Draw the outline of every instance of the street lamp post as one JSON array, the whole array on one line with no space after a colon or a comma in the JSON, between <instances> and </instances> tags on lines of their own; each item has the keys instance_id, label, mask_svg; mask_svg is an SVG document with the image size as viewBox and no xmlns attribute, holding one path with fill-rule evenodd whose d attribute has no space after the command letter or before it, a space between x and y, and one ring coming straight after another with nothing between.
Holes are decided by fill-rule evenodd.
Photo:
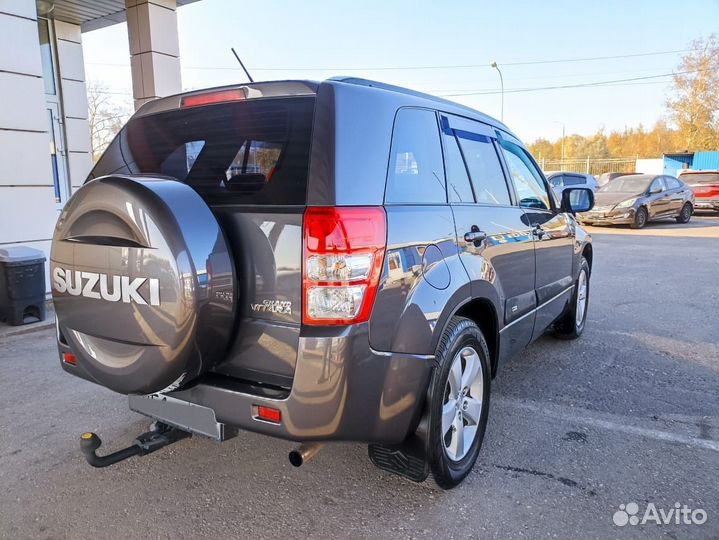
<instances>
[{"instance_id":1,"label":"street lamp post","mask_svg":"<svg viewBox=\"0 0 719 540\"><path fill-rule=\"evenodd\" d=\"M500 78L501 88L501 114L500 118L502 122L503 120L504 98L504 90L503 77L500 69L495 61L490 64L491 67L497 70Z\"/></svg>"}]
</instances>

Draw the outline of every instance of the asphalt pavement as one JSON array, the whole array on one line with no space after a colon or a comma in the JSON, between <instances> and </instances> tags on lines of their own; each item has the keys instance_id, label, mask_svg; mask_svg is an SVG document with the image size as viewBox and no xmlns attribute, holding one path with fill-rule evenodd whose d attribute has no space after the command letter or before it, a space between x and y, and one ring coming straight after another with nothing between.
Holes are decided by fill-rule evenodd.
<instances>
[{"instance_id":1,"label":"asphalt pavement","mask_svg":"<svg viewBox=\"0 0 719 540\"><path fill-rule=\"evenodd\" d=\"M0 538L462 538L718 538L719 530L719 234L670 236L654 225L655 235L593 231L595 251L587 329L581 340L570 342L545 336L501 369L493 384L489 427L477 465L461 487L445 492L429 481L419 485L376 469L367 458L366 445L330 444L299 470L287 463L291 443L249 433L220 444L195 436L144 458L133 458L104 470L91 469L79 454L79 434L90 429L104 438L108 452L127 444L148 426L148 420L128 410L125 397L65 374L59 367L52 329L0 337ZM651 506L666 513L677 504L706 513L704 524L631 524ZM710 217L706 228L718 223Z\"/></svg>"}]
</instances>

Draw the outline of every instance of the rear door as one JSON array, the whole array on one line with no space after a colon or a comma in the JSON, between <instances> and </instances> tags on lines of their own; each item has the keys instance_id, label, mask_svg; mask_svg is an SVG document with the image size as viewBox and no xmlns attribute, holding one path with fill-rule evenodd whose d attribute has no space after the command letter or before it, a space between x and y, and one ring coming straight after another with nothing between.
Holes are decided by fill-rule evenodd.
<instances>
[{"instance_id":1,"label":"rear door","mask_svg":"<svg viewBox=\"0 0 719 540\"><path fill-rule=\"evenodd\" d=\"M236 267L238 297L236 338L224 362L215 368L216 372L252 381L286 387L292 385L301 321L302 220L306 202L306 191L315 98L311 96L246 100L212 103L212 94L195 97L192 105L133 117L110 146L93 171L92 177L113 174L146 174L168 176L191 186L205 201L221 224ZM192 242L211 243L217 239L197 237ZM221 262L208 260L210 267Z\"/></svg>"},{"instance_id":2,"label":"rear door","mask_svg":"<svg viewBox=\"0 0 719 540\"><path fill-rule=\"evenodd\" d=\"M370 320L370 343L375 350L422 354L434 353L434 330L448 297L456 290L465 291L467 275L459 260L454 221L447 199L440 135L435 111L421 108L403 107L396 112L389 155L384 205L387 218L387 248L383 273Z\"/></svg>"},{"instance_id":3,"label":"rear door","mask_svg":"<svg viewBox=\"0 0 719 540\"><path fill-rule=\"evenodd\" d=\"M499 292L503 313L499 314L502 331L500 342L503 357L510 355L527 345L532 335L536 302L534 291L534 277L535 263L533 239L523 211L517 206L512 191L507 183L496 140L496 132L486 124L448 115L441 114L441 122L449 201L454 215L461 259L470 277L473 298L486 296L488 288L493 287Z\"/></svg>"},{"instance_id":4,"label":"rear door","mask_svg":"<svg viewBox=\"0 0 719 540\"><path fill-rule=\"evenodd\" d=\"M500 144L519 202L534 239L536 266L535 288L537 311L534 327L533 339L539 337L546 329L562 312L570 296L573 284L574 225L567 215L558 211L550 194L549 187L529 153L517 143L503 137Z\"/></svg>"},{"instance_id":5,"label":"rear door","mask_svg":"<svg viewBox=\"0 0 719 540\"><path fill-rule=\"evenodd\" d=\"M660 217L668 215L671 211L671 200L664 181L664 177L656 177L649 186L648 204L650 217ZM655 193L652 191L658 191Z\"/></svg>"},{"instance_id":6,"label":"rear door","mask_svg":"<svg viewBox=\"0 0 719 540\"><path fill-rule=\"evenodd\" d=\"M683 191L684 187L676 178L669 176L664 176L664 181L667 191L667 195L669 199L669 213L673 216L679 215L684 204L685 198Z\"/></svg>"}]
</instances>

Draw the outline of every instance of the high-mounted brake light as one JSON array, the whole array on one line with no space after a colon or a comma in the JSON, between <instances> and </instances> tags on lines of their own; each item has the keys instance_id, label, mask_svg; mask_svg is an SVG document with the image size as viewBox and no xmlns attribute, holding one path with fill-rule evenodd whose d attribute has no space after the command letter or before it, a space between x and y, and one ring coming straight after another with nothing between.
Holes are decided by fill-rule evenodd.
<instances>
[{"instance_id":1,"label":"high-mounted brake light","mask_svg":"<svg viewBox=\"0 0 719 540\"><path fill-rule=\"evenodd\" d=\"M233 101L243 100L246 98L245 93L241 88L235 88L237 89L232 89L186 96L182 97L181 102L181 108L186 108Z\"/></svg>"},{"instance_id":2,"label":"high-mounted brake light","mask_svg":"<svg viewBox=\"0 0 719 540\"><path fill-rule=\"evenodd\" d=\"M344 325L365 322L370 317L379 282L386 244L386 215L383 207L308 207L304 216L303 253L303 323L309 325Z\"/></svg>"}]
</instances>

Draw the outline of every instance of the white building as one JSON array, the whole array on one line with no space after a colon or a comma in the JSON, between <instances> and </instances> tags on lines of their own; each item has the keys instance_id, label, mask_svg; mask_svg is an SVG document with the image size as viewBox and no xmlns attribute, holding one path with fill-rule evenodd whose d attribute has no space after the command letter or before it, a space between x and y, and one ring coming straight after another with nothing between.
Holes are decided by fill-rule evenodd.
<instances>
[{"instance_id":1,"label":"white building","mask_svg":"<svg viewBox=\"0 0 719 540\"><path fill-rule=\"evenodd\" d=\"M92 166L91 147L82 42L83 32L127 21L135 108L150 99L181 92L181 85L176 8L196 0L0 0L0 247L23 245L41 249L49 260L50 242L59 211L70 196L84 181Z\"/></svg>"}]
</instances>

